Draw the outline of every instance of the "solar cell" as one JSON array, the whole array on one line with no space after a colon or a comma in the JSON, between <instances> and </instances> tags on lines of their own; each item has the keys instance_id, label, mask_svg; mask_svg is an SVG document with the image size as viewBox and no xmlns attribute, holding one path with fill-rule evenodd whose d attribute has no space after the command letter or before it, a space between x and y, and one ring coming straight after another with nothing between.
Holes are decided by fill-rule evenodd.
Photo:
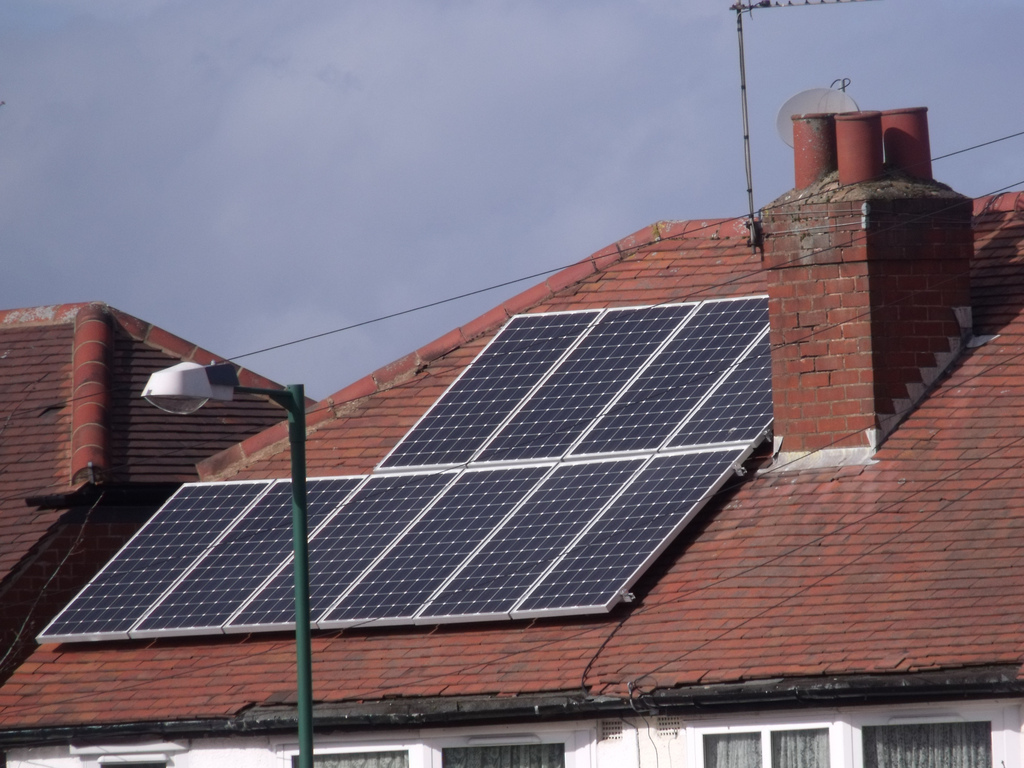
<instances>
[{"instance_id":1,"label":"solar cell","mask_svg":"<svg viewBox=\"0 0 1024 768\"><path fill-rule=\"evenodd\" d=\"M734 464L748 448L655 458L579 540L512 614L518 617L546 611L591 612L610 609L675 535L704 502L730 475Z\"/></svg>"},{"instance_id":2,"label":"solar cell","mask_svg":"<svg viewBox=\"0 0 1024 768\"><path fill-rule=\"evenodd\" d=\"M478 457L482 462L560 457L609 402L638 371L640 367L694 309L694 304L609 311Z\"/></svg>"},{"instance_id":3,"label":"solar cell","mask_svg":"<svg viewBox=\"0 0 1024 768\"><path fill-rule=\"evenodd\" d=\"M506 469L465 472L409 532L340 603L325 616L320 625L390 619L410 619L428 598L454 571L488 534L524 497L551 468L533 466Z\"/></svg>"},{"instance_id":4,"label":"solar cell","mask_svg":"<svg viewBox=\"0 0 1024 768\"><path fill-rule=\"evenodd\" d=\"M772 422L773 410L771 394L771 362L768 338L766 332L703 405L698 408L669 441L670 447L685 447L703 444L753 441L765 432Z\"/></svg>"},{"instance_id":5,"label":"solar cell","mask_svg":"<svg viewBox=\"0 0 1024 768\"><path fill-rule=\"evenodd\" d=\"M513 318L463 374L381 464L382 468L461 463L468 461L495 429L542 378L596 317L596 311L573 313L522 315Z\"/></svg>"},{"instance_id":6,"label":"solar cell","mask_svg":"<svg viewBox=\"0 0 1024 768\"><path fill-rule=\"evenodd\" d=\"M162 630L187 631L219 629L243 603L289 556L293 549L291 481L278 481L259 501L206 555L201 561L133 630L132 635L141 637ZM307 520L309 530L315 530L360 482L362 477L312 479L307 482Z\"/></svg>"},{"instance_id":7,"label":"solar cell","mask_svg":"<svg viewBox=\"0 0 1024 768\"><path fill-rule=\"evenodd\" d=\"M311 615L314 619L327 609L350 585L396 538L414 520L453 477L452 473L431 473L418 475L374 476L314 535L309 546L310 598ZM290 563L227 625L228 630L290 626L294 625L294 578Z\"/></svg>"},{"instance_id":8,"label":"solar cell","mask_svg":"<svg viewBox=\"0 0 1024 768\"><path fill-rule=\"evenodd\" d=\"M539 488L500 530L486 544L417 618L435 618L505 614L511 611L527 590L641 465L642 459L563 465L545 479Z\"/></svg>"},{"instance_id":9,"label":"solar cell","mask_svg":"<svg viewBox=\"0 0 1024 768\"><path fill-rule=\"evenodd\" d=\"M654 450L659 447L691 409L767 325L767 300L763 298L706 302L608 412L599 418L592 429L571 453L579 455L616 451Z\"/></svg>"},{"instance_id":10,"label":"solar cell","mask_svg":"<svg viewBox=\"0 0 1024 768\"><path fill-rule=\"evenodd\" d=\"M52 641L76 636L80 639L108 636L127 637L127 632L152 604L269 485L268 481L244 483L185 485L156 513L136 535L56 618L41 634L41 638Z\"/></svg>"}]
</instances>

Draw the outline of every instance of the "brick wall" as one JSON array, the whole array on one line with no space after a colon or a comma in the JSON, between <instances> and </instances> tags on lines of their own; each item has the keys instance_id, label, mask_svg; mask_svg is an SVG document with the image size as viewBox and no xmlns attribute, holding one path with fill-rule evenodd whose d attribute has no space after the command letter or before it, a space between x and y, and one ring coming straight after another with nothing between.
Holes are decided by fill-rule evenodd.
<instances>
[{"instance_id":1,"label":"brick wall","mask_svg":"<svg viewBox=\"0 0 1024 768\"><path fill-rule=\"evenodd\" d=\"M772 344L775 435L783 438L783 451L805 453L824 449L868 446L886 431L902 400L913 399L911 387L924 384L922 369L937 366L937 355L949 354L952 340L959 340L962 331L953 307L970 306L968 271L972 247L970 200L930 183L865 182L830 194L822 192L779 202L763 214Z\"/></svg>"}]
</instances>

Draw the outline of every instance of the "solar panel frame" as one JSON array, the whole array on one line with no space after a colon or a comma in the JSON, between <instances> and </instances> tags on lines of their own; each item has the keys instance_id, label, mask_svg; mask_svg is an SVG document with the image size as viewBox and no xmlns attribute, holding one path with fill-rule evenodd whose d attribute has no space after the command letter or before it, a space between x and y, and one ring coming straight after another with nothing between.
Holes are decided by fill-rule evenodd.
<instances>
[{"instance_id":1,"label":"solar panel frame","mask_svg":"<svg viewBox=\"0 0 1024 768\"><path fill-rule=\"evenodd\" d=\"M545 380L493 435L474 459L478 462L494 462L555 459L563 456L588 428L646 368L664 346L700 307L696 302L633 308L606 309L575 347L561 359Z\"/></svg>"},{"instance_id":2,"label":"solar panel frame","mask_svg":"<svg viewBox=\"0 0 1024 768\"><path fill-rule=\"evenodd\" d=\"M732 366L767 324L767 298L762 296L704 301L679 329L674 337L638 376L592 424L567 454L573 457L597 456L611 452L653 452L664 444L677 427ZM722 334L713 332L715 319L731 309L735 314L764 315L763 326L747 322L735 341L725 348L718 343ZM694 350L702 351L703 356L690 357ZM735 350L728 354L714 354L719 350Z\"/></svg>"},{"instance_id":3,"label":"solar panel frame","mask_svg":"<svg viewBox=\"0 0 1024 768\"><path fill-rule=\"evenodd\" d=\"M243 605L293 558L292 480L279 480L271 485L264 495L165 592L136 623L129 634L133 638L209 634L223 631L223 627ZM365 478L356 476L307 479L307 521L309 530L316 530L324 524ZM234 598L224 587L234 583ZM252 562L257 554L262 562Z\"/></svg>"},{"instance_id":4,"label":"solar panel frame","mask_svg":"<svg viewBox=\"0 0 1024 768\"><path fill-rule=\"evenodd\" d=\"M625 457L556 464L506 520L504 524L498 527L446 582L439 587L414 617L415 624L426 624L510 619L512 610L548 567L559 559L581 530L613 500L644 465L643 457ZM546 547L516 547L516 541L545 539ZM610 478L596 478L599 472L615 475ZM532 559L528 563L518 558L524 555ZM463 610L451 610L454 605L464 606ZM574 485L587 477L581 488ZM472 593L476 594L466 600L461 597ZM510 572L510 565L519 566Z\"/></svg>"},{"instance_id":5,"label":"solar panel frame","mask_svg":"<svg viewBox=\"0 0 1024 768\"><path fill-rule=\"evenodd\" d=\"M310 615L312 625L336 602L338 595L344 595L358 583L364 574L400 540L458 474L450 469L437 472L371 475L332 516L309 536ZM294 628L294 581L290 556L282 567L223 627L227 633ZM362 547L354 552L337 552L337 543L346 544L357 542Z\"/></svg>"},{"instance_id":6,"label":"solar panel frame","mask_svg":"<svg viewBox=\"0 0 1024 768\"><path fill-rule=\"evenodd\" d=\"M578 344L604 312L595 309L576 312L534 313L514 316L494 337L378 465L375 471L415 471L430 467L453 467L468 463L497 430L528 400L563 358ZM521 342L514 337L521 325L523 333L543 328L564 327L565 331L539 358L528 362L509 358L525 356L530 350L517 348ZM447 422L460 422L468 416L473 416L475 433L458 441L466 444L441 450L413 449L415 443L451 442L456 439L445 434L452 429ZM482 411L478 399L483 384L498 376L500 386L492 388L506 392L500 408L495 408L493 399L484 401ZM524 341L538 350L545 339L527 337ZM509 380L521 379L517 386L509 386ZM421 457L411 461L410 456Z\"/></svg>"},{"instance_id":7,"label":"solar panel frame","mask_svg":"<svg viewBox=\"0 0 1024 768\"><path fill-rule=\"evenodd\" d=\"M310 495L310 569L311 625L325 629L367 624L427 624L588 614L610 611L767 433L771 422L770 368L764 295L664 305L519 315L500 330L370 475L310 479L308 489L341 481L340 502L321 510ZM261 491L230 519L215 521L191 553L149 587L151 598L127 630L78 632L41 636L46 642L282 630L295 628L290 526L290 481L262 481L186 485L213 489L256 484ZM634 392L657 397L643 388L646 376L669 376L673 343L695 329L696 364L684 354L677 366L699 369L693 391L658 418L642 445L615 440L587 453L588 441ZM697 456L722 470L682 502L675 498L669 513L635 495L673 461L698 461ZM459 485L518 477L528 479L487 503ZM286 510L288 523L276 517L254 563L243 538L250 529L262 531L259 518ZM516 443L519 426L534 421L523 435L538 435L539 445L499 456L500 445ZM461 386L467 398L445 423L444 400ZM215 586L233 579L232 609L227 619ZM580 408L588 409L583 430L569 430ZM613 467L628 477L621 485L601 475ZM679 374L657 386L679 389ZM493 370L475 367L491 353ZM704 352L713 356L714 366L701 369ZM498 392L501 406L492 413L492 392ZM166 619L174 608L189 620ZM535 559L526 569L516 566L525 556ZM625 353L630 365L612 371ZM502 339L509 343L506 359L500 359ZM141 563L147 555L142 549L131 556ZM75 605L74 599L43 633ZM493 580L470 589L482 576Z\"/></svg>"},{"instance_id":8,"label":"solar panel frame","mask_svg":"<svg viewBox=\"0 0 1024 768\"><path fill-rule=\"evenodd\" d=\"M728 447L652 456L644 468L623 491L566 550L562 558L541 576L512 611L512 619L527 619L553 615L587 615L609 611L618 603L632 599L628 591L729 478L756 446ZM644 518L642 526L637 519L636 506L630 506L631 498L651 481L658 482L659 464L670 468L672 464L694 462L706 455L714 461L713 481L705 485L687 501L687 507L680 512L667 511L655 537L648 537L654 544L635 554L623 565L604 565L593 551L600 546L594 541L611 527L647 533L653 531L650 518ZM600 596L573 602L573 597L582 593L564 585L584 582L579 573L587 568L592 571L599 568L618 571L618 575L605 581L609 588L591 590L585 594ZM679 499L674 497L669 504L674 509L678 509Z\"/></svg>"},{"instance_id":9,"label":"solar panel frame","mask_svg":"<svg viewBox=\"0 0 1024 768\"><path fill-rule=\"evenodd\" d=\"M239 521L266 492L273 481L260 480L222 483L193 483L183 485L136 533L44 629L38 637L41 642L128 639L131 628L153 603ZM202 503L212 498L219 499L221 515L209 516L209 505ZM158 545L172 537L178 539L177 550ZM75 620L72 629L67 625L75 614L89 614L95 618Z\"/></svg>"},{"instance_id":10,"label":"solar panel frame","mask_svg":"<svg viewBox=\"0 0 1024 768\"><path fill-rule=\"evenodd\" d=\"M552 470L552 464L533 464L510 467L479 467L461 472L457 480L448 486L385 555L364 572L360 578L316 623L323 629L356 625L409 624L428 598L477 551L485 539L512 514Z\"/></svg>"},{"instance_id":11,"label":"solar panel frame","mask_svg":"<svg viewBox=\"0 0 1024 768\"><path fill-rule=\"evenodd\" d=\"M688 448L704 445L759 442L770 428L773 418L773 404L771 394L771 360L769 340L769 331L766 327L761 335L755 338L744 353L676 428L664 444L669 448Z\"/></svg>"}]
</instances>

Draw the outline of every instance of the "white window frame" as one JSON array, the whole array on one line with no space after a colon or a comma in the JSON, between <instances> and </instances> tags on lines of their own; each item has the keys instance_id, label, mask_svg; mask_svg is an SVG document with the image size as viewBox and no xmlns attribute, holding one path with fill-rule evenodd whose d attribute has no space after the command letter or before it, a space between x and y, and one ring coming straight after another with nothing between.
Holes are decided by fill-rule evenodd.
<instances>
[{"instance_id":1,"label":"white window frame","mask_svg":"<svg viewBox=\"0 0 1024 768\"><path fill-rule=\"evenodd\" d=\"M822 711L784 719L774 715L770 717L749 717L728 722L720 718L703 718L690 721L686 728L687 755L691 768L704 768L704 734L761 732L762 768L770 768L770 731L829 728L830 768L863 768L863 751L862 730L865 726L980 721L988 721L991 725L993 768L1024 768L1021 757L1022 739L1022 702L1018 700L994 700L985 702L860 708L849 708L830 710L831 719L822 719Z\"/></svg>"},{"instance_id":2,"label":"white window frame","mask_svg":"<svg viewBox=\"0 0 1024 768\"><path fill-rule=\"evenodd\" d=\"M423 768L442 768L442 749L448 747L477 747L553 743L560 743L564 744L565 768L593 768L595 760L593 746L597 734L591 729L528 729L509 727L491 731L464 732L460 734L455 734L425 738L423 743L428 755L428 761Z\"/></svg>"},{"instance_id":3,"label":"white window frame","mask_svg":"<svg viewBox=\"0 0 1024 768\"><path fill-rule=\"evenodd\" d=\"M986 721L990 721L992 768L1020 768L1021 703L985 703L951 706L854 713L848 718L851 732L849 763L850 767L863 768L863 740L862 729L866 726L875 726Z\"/></svg>"},{"instance_id":4,"label":"white window frame","mask_svg":"<svg viewBox=\"0 0 1024 768\"><path fill-rule=\"evenodd\" d=\"M826 729L829 735L830 768L848 768L841 762L841 747L844 741L843 724L837 720L830 721L818 719L803 720L753 720L727 725L695 725L686 728L689 757L692 768L705 768L704 735L737 734L759 733L761 738L762 768L775 768L771 763L771 732L778 731L814 730Z\"/></svg>"},{"instance_id":5,"label":"white window frame","mask_svg":"<svg viewBox=\"0 0 1024 768\"><path fill-rule=\"evenodd\" d=\"M565 768L594 768L596 731L592 728L543 727L534 729L510 726L490 729L427 731L397 735L393 738L367 738L368 734L341 738L317 737L314 750L314 756L405 750L409 756L409 768L442 768L442 748L447 747L484 746L499 746L517 744L563 743L565 747ZM275 748L280 768L292 768L292 759L298 755L298 743L291 741L278 743Z\"/></svg>"},{"instance_id":6,"label":"white window frame","mask_svg":"<svg viewBox=\"0 0 1024 768\"><path fill-rule=\"evenodd\" d=\"M426 768L425 755L421 740L412 738L388 739L334 739L317 737L314 749L314 757L322 756L361 753L406 751L409 757L409 768ZM299 754L298 743L293 742L276 745L281 768L292 768L293 761Z\"/></svg>"}]
</instances>

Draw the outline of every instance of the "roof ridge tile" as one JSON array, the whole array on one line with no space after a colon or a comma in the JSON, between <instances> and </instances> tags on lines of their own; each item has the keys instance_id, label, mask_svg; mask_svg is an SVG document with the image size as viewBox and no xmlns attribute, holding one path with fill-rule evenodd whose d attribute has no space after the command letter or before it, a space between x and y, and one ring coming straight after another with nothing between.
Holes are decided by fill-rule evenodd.
<instances>
[{"instance_id":1,"label":"roof ridge tile","mask_svg":"<svg viewBox=\"0 0 1024 768\"><path fill-rule=\"evenodd\" d=\"M182 360L206 365L231 361L158 326L135 317L108 305L104 305L122 328L134 338ZM241 366L236 365L239 381L243 386L280 389L282 385Z\"/></svg>"},{"instance_id":2,"label":"roof ridge tile","mask_svg":"<svg viewBox=\"0 0 1024 768\"><path fill-rule=\"evenodd\" d=\"M73 323L80 309L92 305L107 306L99 302L83 302L79 303L60 304L0 310L0 326L20 326L61 325Z\"/></svg>"},{"instance_id":3,"label":"roof ridge tile","mask_svg":"<svg viewBox=\"0 0 1024 768\"><path fill-rule=\"evenodd\" d=\"M976 218L988 213L1005 213L1024 212L1024 191L1012 191L981 197L975 199L973 213Z\"/></svg>"}]
</instances>

